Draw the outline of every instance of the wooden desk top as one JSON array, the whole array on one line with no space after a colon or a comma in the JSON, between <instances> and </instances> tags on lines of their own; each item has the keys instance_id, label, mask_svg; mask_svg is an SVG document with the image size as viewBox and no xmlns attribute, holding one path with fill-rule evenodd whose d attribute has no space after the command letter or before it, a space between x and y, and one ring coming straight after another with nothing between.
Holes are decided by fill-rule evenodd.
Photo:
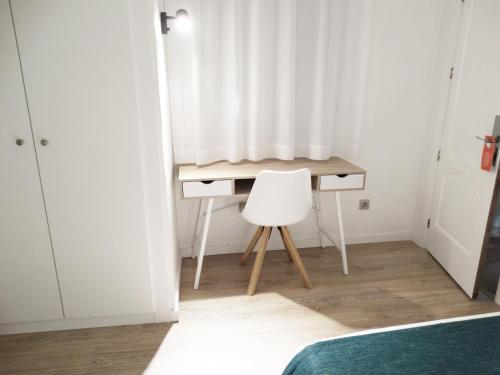
<instances>
[{"instance_id":1,"label":"wooden desk top","mask_svg":"<svg viewBox=\"0 0 500 375\"><path fill-rule=\"evenodd\" d=\"M219 180L226 179L246 179L255 178L260 171L265 170L285 171L309 168L313 176L339 174L365 174L366 171L338 157L333 157L327 160L314 160L303 158L299 158L289 161L274 159L266 159L257 162L247 161L236 163L232 163L225 161L216 162L208 165L201 166L191 165L180 165L178 177L179 181Z\"/></svg>"}]
</instances>

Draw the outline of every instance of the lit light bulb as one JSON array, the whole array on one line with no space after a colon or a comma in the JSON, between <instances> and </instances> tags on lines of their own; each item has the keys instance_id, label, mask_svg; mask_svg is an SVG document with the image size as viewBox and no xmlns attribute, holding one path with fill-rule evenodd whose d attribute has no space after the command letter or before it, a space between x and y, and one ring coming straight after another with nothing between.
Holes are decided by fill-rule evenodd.
<instances>
[{"instance_id":1,"label":"lit light bulb","mask_svg":"<svg viewBox=\"0 0 500 375\"><path fill-rule=\"evenodd\" d=\"M191 21L189 17L188 12L184 9L180 9L176 11L175 25L175 29L181 32L186 32L190 30L191 28Z\"/></svg>"}]
</instances>

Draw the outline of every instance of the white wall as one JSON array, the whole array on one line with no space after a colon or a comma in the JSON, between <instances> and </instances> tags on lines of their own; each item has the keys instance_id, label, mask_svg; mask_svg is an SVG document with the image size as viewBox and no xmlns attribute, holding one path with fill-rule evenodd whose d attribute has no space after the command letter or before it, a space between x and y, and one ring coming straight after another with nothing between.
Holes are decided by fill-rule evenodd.
<instances>
[{"instance_id":1,"label":"white wall","mask_svg":"<svg viewBox=\"0 0 500 375\"><path fill-rule=\"evenodd\" d=\"M145 208L147 224L154 316L156 322L178 320L178 285L180 273L179 256L175 223L175 204L173 195L174 189L174 182L170 122L168 107L168 93L166 83L166 70L164 64L163 38L160 28L160 5L157 0L128 0L130 9L130 32L133 46L136 90L138 109L139 132L141 139L141 150L145 198Z\"/></svg>"},{"instance_id":2,"label":"white wall","mask_svg":"<svg viewBox=\"0 0 500 375\"><path fill-rule=\"evenodd\" d=\"M440 70L442 29L447 21L445 15L445 7L449 5L447 0L409 0L403 1L380 0L372 2L371 13L367 19L371 29L368 40L369 46L364 64L367 68L364 82L365 94L360 113L362 124L361 144L357 155L338 155L348 158L368 171L366 190L358 192L346 192L342 194L345 229L348 243L409 239L413 239L415 214L416 210L422 161L427 150L425 146L434 108L432 104L436 75ZM211 254L242 251L252 234L252 227L241 218L236 207L214 214L208 241L207 254ZM197 201L180 200L177 193L179 240L184 255L188 254L195 225ZM298 246L304 247L320 245L312 214L308 220L291 228ZM322 194L323 218L331 230L335 228L333 197L327 194ZM371 199L371 208L367 211L358 211L358 201L361 197ZM275 232L270 240L270 249L282 248L281 241ZM222 206L232 201L219 199L215 205Z\"/></svg>"}]
</instances>

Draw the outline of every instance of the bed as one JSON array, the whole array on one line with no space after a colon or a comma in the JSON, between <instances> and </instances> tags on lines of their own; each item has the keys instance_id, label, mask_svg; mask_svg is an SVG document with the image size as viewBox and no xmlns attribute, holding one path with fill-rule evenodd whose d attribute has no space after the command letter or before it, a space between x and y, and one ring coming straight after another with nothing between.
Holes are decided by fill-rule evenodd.
<instances>
[{"instance_id":1,"label":"bed","mask_svg":"<svg viewBox=\"0 0 500 375\"><path fill-rule=\"evenodd\" d=\"M500 374L500 313L493 313L479 315L371 330L317 342L304 348L293 358L284 371L283 375L374 374Z\"/></svg>"}]
</instances>

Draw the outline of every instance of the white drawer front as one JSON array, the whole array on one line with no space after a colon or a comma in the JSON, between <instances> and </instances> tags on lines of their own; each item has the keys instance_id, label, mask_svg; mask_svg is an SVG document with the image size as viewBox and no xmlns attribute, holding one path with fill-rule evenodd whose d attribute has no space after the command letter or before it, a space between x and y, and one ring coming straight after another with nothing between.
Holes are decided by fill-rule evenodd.
<instances>
[{"instance_id":1,"label":"white drawer front","mask_svg":"<svg viewBox=\"0 0 500 375\"><path fill-rule=\"evenodd\" d=\"M364 174L350 174L343 177L336 175L332 175L320 176L320 190L332 190L355 189L362 189L364 186Z\"/></svg>"},{"instance_id":2,"label":"white drawer front","mask_svg":"<svg viewBox=\"0 0 500 375\"><path fill-rule=\"evenodd\" d=\"M232 180L219 180L215 181L211 181L203 182L198 181L188 182L183 182L183 195L185 198L194 197L221 196L232 195Z\"/></svg>"}]
</instances>

